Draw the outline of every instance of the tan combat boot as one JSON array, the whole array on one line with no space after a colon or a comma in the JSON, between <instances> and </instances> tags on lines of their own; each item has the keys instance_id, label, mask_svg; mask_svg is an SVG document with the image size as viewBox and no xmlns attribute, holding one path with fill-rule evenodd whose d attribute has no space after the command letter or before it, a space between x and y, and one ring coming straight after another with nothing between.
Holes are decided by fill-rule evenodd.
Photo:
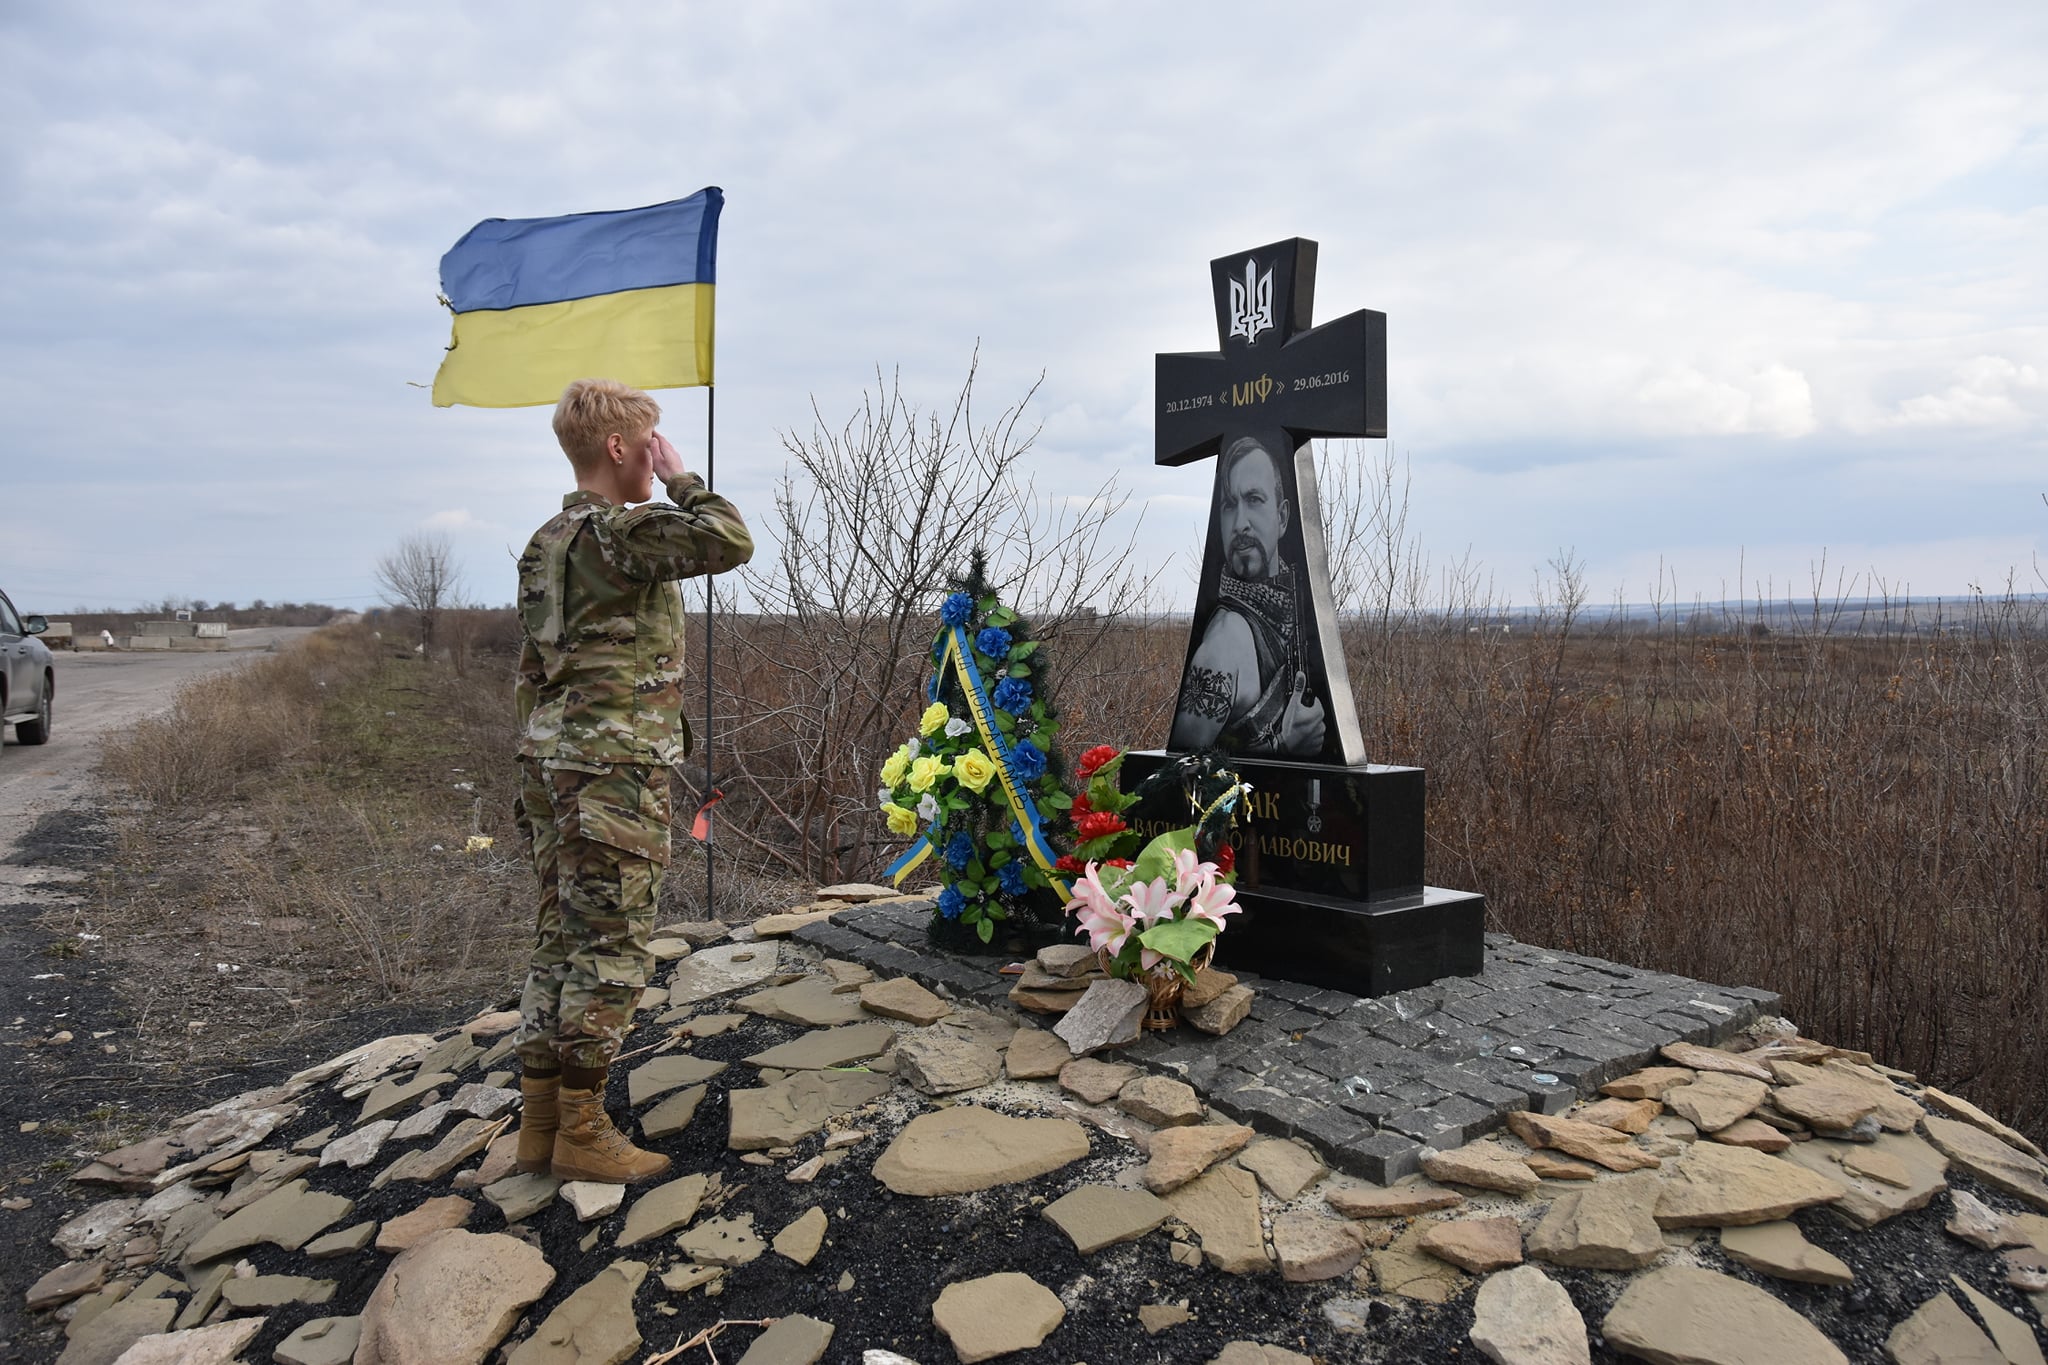
<instances>
[{"instance_id":1,"label":"tan combat boot","mask_svg":"<svg viewBox=\"0 0 2048 1365\"><path fill-rule=\"evenodd\" d=\"M560 1180L611 1183L633 1183L657 1177L670 1169L670 1158L639 1149L615 1127L603 1106L604 1088L577 1089L564 1086L559 1092L559 1122L552 1154L551 1173Z\"/></svg>"},{"instance_id":2,"label":"tan combat boot","mask_svg":"<svg viewBox=\"0 0 2048 1365\"><path fill-rule=\"evenodd\" d=\"M557 1099L562 1077L558 1074L539 1077L522 1075L520 1085L523 1102L517 1137L516 1170L523 1173L540 1173L548 1171L551 1163L559 1120Z\"/></svg>"}]
</instances>

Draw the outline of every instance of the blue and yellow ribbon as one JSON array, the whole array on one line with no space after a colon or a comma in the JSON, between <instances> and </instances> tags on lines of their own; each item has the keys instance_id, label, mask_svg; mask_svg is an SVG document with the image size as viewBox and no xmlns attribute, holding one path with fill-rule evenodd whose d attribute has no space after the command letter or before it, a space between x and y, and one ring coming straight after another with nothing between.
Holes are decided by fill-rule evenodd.
<instances>
[{"instance_id":1,"label":"blue and yellow ribbon","mask_svg":"<svg viewBox=\"0 0 2048 1365\"><path fill-rule=\"evenodd\" d=\"M1041 817L1025 783L1013 772L1014 750L992 721L995 709L973 655L973 650L964 626L952 626L934 651L941 677L950 666L959 679L976 731L993 758L1013 819L1012 835L1044 872L1063 905L1072 899L1066 878L1055 870L1056 857L1044 834ZM927 830L886 872L897 886L937 849L937 826Z\"/></svg>"}]
</instances>

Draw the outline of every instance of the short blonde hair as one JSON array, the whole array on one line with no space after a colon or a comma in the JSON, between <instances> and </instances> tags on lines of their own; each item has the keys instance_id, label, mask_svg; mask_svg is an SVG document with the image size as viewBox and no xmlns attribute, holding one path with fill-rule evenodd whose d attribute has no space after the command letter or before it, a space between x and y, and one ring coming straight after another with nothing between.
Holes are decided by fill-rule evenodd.
<instances>
[{"instance_id":1,"label":"short blonde hair","mask_svg":"<svg viewBox=\"0 0 2048 1365\"><path fill-rule=\"evenodd\" d=\"M568 385L557 404L552 422L559 444L575 468L582 472L598 465L604 457L607 438L615 432L629 439L649 432L658 424L662 410L648 394L611 379L580 379Z\"/></svg>"}]
</instances>

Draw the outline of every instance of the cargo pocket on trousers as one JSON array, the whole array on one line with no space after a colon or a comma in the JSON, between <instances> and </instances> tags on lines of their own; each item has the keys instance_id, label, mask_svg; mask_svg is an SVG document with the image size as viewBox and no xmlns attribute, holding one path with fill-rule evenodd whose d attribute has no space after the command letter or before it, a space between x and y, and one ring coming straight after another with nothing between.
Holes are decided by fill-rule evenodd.
<instances>
[{"instance_id":1,"label":"cargo pocket on trousers","mask_svg":"<svg viewBox=\"0 0 2048 1365\"><path fill-rule=\"evenodd\" d=\"M647 960L642 957L600 956L593 958L593 970L601 986L641 990L646 986L649 973Z\"/></svg>"},{"instance_id":2,"label":"cargo pocket on trousers","mask_svg":"<svg viewBox=\"0 0 2048 1365\"><path fill-rule=\"evenodd\" d=\"M666 866L670 859L669 833L670 807L667 770L623 764L586 782L577 793L578 824L581 837Z\"/></svg>"}]
</instances>

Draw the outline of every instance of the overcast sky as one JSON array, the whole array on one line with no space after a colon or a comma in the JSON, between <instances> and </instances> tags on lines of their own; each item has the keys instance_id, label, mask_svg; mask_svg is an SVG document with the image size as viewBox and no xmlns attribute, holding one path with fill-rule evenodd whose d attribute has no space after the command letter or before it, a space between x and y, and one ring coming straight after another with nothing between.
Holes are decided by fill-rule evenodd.
<instances>
[{"instance_id":1,"label":"overcast sky","mask_svg":"<svg viewBox=\"0 0 2048 1365\"><path fill-rule=\"evenodd\" d=\"M764 521L785 431L848 413L881 365L926 403L949 396L980 341L984 399L1016 398L1042 372L1039 484L1079 492L1112 467L1147 510L1145 533L1168 593L1187 602L1210 469L1150 465L1153 353L1214 347L1208 260L1296 234L1321 242L1317 317L1369 306L1389 314L1391 448L1413 468L1411 528L1437 562L1471 553L1515 599L1560 548L1583 559L1594 599L1648 599L1662 562L1683 598L1804 585L1816 560L1928 596L2034 577L2048 506L2048 5L1481 6L1126 4L615 5L5 1L0 27L0 582L26 611L190 597L373 603L372 561L415 528L447 530L479 600L511 599L511 553L558 505L567 474L540 410L433 409L427 391L450 327L436 300L438 257L477 220L636 206L720 184L727 194L718 279L719 487ZM702 454L702 391L661 393L688 460Z\"/></svg>"}]
</instances>

